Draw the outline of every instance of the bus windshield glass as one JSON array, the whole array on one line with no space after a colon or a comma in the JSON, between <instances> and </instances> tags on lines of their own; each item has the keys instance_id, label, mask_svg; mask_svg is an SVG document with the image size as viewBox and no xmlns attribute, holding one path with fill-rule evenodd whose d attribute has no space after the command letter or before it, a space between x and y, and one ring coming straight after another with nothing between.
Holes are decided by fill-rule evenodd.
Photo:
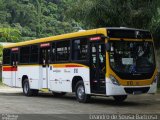
<instances>
[{"instance_id":1,"label":"bus windshield glass","mask_svg":"<svg viewBox=\"0 0 160 120\"><path fill-rule=\"evenodd\" d=\"M142 74L151 73L154 71L155 65L154 51L153 44L152 42L137 42L119 41L112 41L114 42L110 42L110 63L111 67L114 71L118 73L135 74Z\"/></svg>"}]
</instances>

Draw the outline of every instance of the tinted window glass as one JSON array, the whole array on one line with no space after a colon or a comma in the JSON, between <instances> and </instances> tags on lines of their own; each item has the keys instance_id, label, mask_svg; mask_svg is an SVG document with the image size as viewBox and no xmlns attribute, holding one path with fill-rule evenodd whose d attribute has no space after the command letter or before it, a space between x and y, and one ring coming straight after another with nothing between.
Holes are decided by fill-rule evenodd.
<instances>
[{"instance_id":1,"label":"tinted window glass","mask_svg":"<svg viewBox=\"0 0 160 120\"><path fill-rule=\"evenodd\" d=\"M20 63L29 63L30 51L30 46L26 46L28 47L21 47L20 52Z\"/></svg>"},{"instance_id":2,"label":"tinted window glass","mask_svg":"<svg viewBox=\"0 0 160 120\"><path fill-rule=\"evenodd\" d=\"M63 42L58 42L56 45L57 56L56 54L57 59L55 60L60 61L68 61L69 60L70 52L70 42L68 41L61 41Z\"/></svg>"},{"instance_id":3,"label":"tinted window glass","mask_svg":"<svg viewBox=\"0 0 160 120\"><path fill-rule=\"evenodd\" d=\"M11 57L10 56L11 50L9 49L4 49L3 54L3 64L10 64Z\"/></svg>"},{"instance_id":4,"label":"tinted window glass","mask_svg":"<svg viewBox=\"0 0 160 120\"><path fill-rule=\"evenodd\" d=\"M38 63L38 46L37 45L33 45L31 46L30 57L30 63Z\"/></svg>"},{"instance_id":5,"label":"tinted window glass","mask_svg":"<svg viewBox=\"0 0 160 120\"><path fill-rule=\"evenodd\" d=\"M152 37L151 38L151 33L148 31L134 30L126 30L112 29L108 29L108 36L112 38L130 38L137 39L135 38L142 39L151 39Z\"/></svg>"},{"instance_id":6,"label":"tinted window glass","mask_svg":"<svg viewBox=\"0 0 160 120\"><path fill-rule=\"evenodd\" d=\"M73 46L72 59L75 60L86 60L87 58L87 51L88 47L87 40L85 39L77 39L79 40L74 40L73 42Z\"/></svg>"}]
</instances>

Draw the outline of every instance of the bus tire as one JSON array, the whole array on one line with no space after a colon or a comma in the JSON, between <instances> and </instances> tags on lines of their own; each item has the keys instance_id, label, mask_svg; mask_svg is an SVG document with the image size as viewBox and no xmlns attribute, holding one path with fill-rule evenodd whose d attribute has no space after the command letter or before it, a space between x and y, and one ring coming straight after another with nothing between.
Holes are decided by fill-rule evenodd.
<instances>
[{"instance_id":1,"label":"bus tire","mask_svg":"<svg viewBox=\"0 0 160 120\"><path fill-rule=\"evenodd\" d=\"M124 102L127 98L127 95L116 95L118 96L113 96L113 97L115 101L115 102L120 103Z\"/></svg>"},{"instance_id":2,"label":"bus tire","mask_svg":"<svg viewBox=\"0 0 160 120\"><path fill-rule=\"evenodd\" d=\"M86 103L90 101L90 95L88 95L85 93L85 89L83 81L78 81L80 82L77 82L75 90L76 96L76 100L77 98L78 102L82 103Z\"/></svg>"},{"instance_id":3,"label":"bus tire","mask_svg":"<svg viewBox=\"0 0 160 120\"><path fill-rule=\"evenodd\" d=\"M36 90L30 89L30 87L28 79L25 79L23 82L23 94L26 96L33 96L34 94L34 96L38 95L38 90Z\"/></svg>"},{"instance_id":4,"label":"bus tire","mask_svg":"<svg viewBox=\"0 0 160 120\"><path fill-rule=\"evenodd\" d=\"M67 93L65 92L59 92L61 93L56 92L52 92L53 96L56 97L60 97L65 95Z\"/></svg>"}]
</instances>

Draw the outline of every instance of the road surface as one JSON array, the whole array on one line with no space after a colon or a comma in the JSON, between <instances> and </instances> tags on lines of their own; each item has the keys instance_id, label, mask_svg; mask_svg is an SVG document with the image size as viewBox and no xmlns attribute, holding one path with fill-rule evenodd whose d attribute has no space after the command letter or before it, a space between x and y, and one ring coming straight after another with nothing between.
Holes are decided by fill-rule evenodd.
<instances>
[{"instance_id":1,"label":"road surface","mask_svg":"<svg viewBox=\"0 0 160 120\"><path fill-rule=\"evenodd\" d=\"M145 95L147 94L142 95L138 95L134 96L135 95L130 95L126 101L124 103L120 104L116 104L113 99L114 98L108 97L92 97L92 98L91 102L86 104L82 103L78 103L75 98L74 95L70 94L66 95L62 97L53 97L51 93L40 93L39 96L33 97L29 97L23 96L22 90L18 88L15 88L4 87L0 88L0 114L52 114L160 114L160 94L152 95Z\"/></svg>"}]
</instances>

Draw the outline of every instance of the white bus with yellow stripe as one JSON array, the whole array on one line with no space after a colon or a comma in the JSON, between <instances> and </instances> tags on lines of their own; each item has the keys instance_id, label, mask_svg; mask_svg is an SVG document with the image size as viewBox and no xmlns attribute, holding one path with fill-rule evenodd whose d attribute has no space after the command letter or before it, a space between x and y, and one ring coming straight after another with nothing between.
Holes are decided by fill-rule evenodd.
<instances>
[{"instance_id":1,"label":"white bus with yellow stripe","mask_svg":"<svg viewBox=\"0 0 160 120\"><path fill-rule=\"evenodd\" d=\"M139 29L123 28L118 28L112 27L110 28L102 28L66 34L50 37L27 41L5 46L3 52L3 83L9 86L14 87L22 87L24 95L29 96L33 95L37 95L39 90L43 89L47 89L53 92L54 95L63 95L66 93L70 93L75 92L77 100L80 102L89 102L90 96L94 95L113 96L115 100L120 102L125 100L129 94L155 93L157 88L157 72L156 67L153 40L151 35L149 31Z\"/></svg>"}]
</instances>

